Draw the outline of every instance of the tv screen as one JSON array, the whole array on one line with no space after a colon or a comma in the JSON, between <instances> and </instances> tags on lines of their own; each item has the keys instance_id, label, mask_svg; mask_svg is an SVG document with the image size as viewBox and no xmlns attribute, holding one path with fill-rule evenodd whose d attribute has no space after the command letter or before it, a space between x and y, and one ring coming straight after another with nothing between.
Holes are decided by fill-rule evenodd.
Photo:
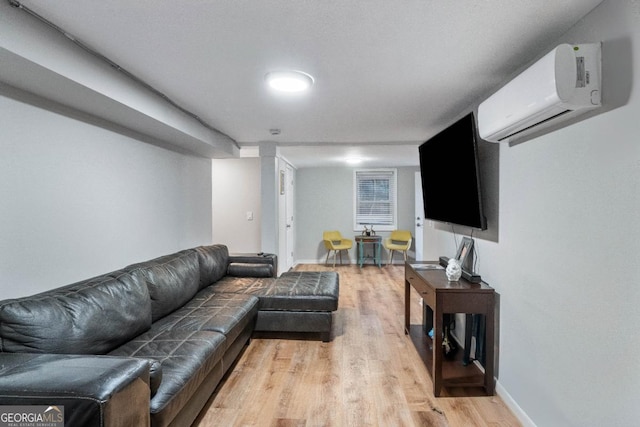
<instances>
[{"instance_id":1,"label":"tv screen","mask_svg":"<svg viewBox=\"0 0 640 427\"><path fill-rule=\"evenodd\" d=\"M483 212L477 150L477 134L473 111L422 144L419 148L420 166L424 204L425 218L442 222L466 226L483 230L487 228L485 216Z\"/></svg>"}]
</instances>

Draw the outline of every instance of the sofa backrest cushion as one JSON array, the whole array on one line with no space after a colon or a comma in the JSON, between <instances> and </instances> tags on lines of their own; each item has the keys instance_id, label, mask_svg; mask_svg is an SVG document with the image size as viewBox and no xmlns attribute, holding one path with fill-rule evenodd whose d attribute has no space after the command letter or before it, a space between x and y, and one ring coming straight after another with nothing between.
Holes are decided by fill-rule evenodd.
<instances>
[{"instance_id":1,"label":"sofa backrest cushion","mask_svg":"<svg viewBox=\"0 0 640 427\"><path fill-rule=\"evenodd\" d=\"M227 246L219 244L214 245L196 247L195 249L198 255L198 259L200 268L200 289L208 286L219 280L227 274L227 272L229 261L229 254Z\"/></svg>"},{"instance_id":2,"label":"sofa backrest cushion","mask_svg":"<svg viewBox=\"0 0 640 427\"><path fill-rule=\"evenodd\" d=\"M244 263L230 262L228 269L228 275L236 277L273 277L273 267L271 264L259 263Z\"/></svg>"},{"instance_id":3,"label":"sofa backrest cushion","mask_svg":"<svg viewBox=\"0 0 640 427\"><path fill-rule=\"evenodd\" d=\"M127 271L144 282L147 286L151 300L152 321L154 322L181 307L195 295L198 290L199 282L199 272L198 255L194 250L190 249L126 267Z\"/></svg>"},{"instance_id":4,"label":"sofa backrest cushion","mask_svg":"<svg viewBox=\"0 0 640 427\"><path fill-rule=\"evenodd\" d=\"M149 329L151 325L151 303L146 285L125 271L116 271L104 275L28 297L0 301L0 351L13 352L76 354L104 354L110 351Z\"/></svg>"}]
</instances>

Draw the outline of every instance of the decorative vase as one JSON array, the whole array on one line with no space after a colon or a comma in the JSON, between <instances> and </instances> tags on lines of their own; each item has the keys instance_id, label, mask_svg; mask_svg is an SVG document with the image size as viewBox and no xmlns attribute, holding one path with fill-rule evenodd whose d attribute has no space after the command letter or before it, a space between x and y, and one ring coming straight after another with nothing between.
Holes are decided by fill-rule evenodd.
<instances>
[{"instance_id":1,"label":"decorative vase","mask_svg":"<svg viewBox=\"0 0 640 427\"><path fill-rule=\"evenodd\" d=\"M447 277L449 281L457 281L460 279L462 272L461 266L459 261L455 259L449 259L445 272Z\"/></svg>"}]
</instances>

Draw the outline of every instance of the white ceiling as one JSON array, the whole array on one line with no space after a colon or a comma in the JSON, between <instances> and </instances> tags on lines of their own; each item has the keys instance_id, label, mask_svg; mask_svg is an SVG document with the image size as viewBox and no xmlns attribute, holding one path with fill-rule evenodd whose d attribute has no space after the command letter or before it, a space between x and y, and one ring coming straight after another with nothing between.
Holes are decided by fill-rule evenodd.
<instances>
[{"instance_id":1,"label":"white ceiling","mask_svg":"<svg viewBox=\"0 0 640 427\"><path fill-rule=\"evenodd\" d=\"M21 0L25 5L171 98L245 147L272 140L280 145L280 152L297 167L337 164L343 156L352 154L369 160L365 165L380 166L418 165L416 146L452 122L506 81L516 70L553 47L554 42L602 0L469 0L447 1L421 0L77 0ZM268 71L293 68L311 74L316 81L311 91L303 95L276 96L265 88L264 76ZM269 132L276 128L282 130L278 136Z\"/></svg>"}]
</instances>

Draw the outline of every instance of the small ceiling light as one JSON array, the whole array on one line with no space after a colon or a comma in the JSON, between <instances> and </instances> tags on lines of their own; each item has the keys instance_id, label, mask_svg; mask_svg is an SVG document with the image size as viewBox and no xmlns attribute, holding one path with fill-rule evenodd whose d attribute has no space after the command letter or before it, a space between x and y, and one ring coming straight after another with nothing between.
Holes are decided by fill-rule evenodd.
<instances>
[{"instance_id":1,"label":"small ceiling light","mask_svg":"<svg viewBox=\"0 0 640 427\"><path fill-rule=\"evenodd\" d=\"M346 163L354 165L356 164L360 164L363 160L362 158L356 157L350 157L345 159Z\"/></svg>"},{"instance_id":2,"label":"small ceiling light","mask_svg":"<svg viewBox=\"0 0 640 427\"><path fill-rule=\"evenodd\" d=\"M266 74L265 76L265 80L272 89L282 92L288 92L293 93L306 91L312 86L314 81L313 77L306 73L299 71L274 71Z\"/></svg>"}]
</instances>

